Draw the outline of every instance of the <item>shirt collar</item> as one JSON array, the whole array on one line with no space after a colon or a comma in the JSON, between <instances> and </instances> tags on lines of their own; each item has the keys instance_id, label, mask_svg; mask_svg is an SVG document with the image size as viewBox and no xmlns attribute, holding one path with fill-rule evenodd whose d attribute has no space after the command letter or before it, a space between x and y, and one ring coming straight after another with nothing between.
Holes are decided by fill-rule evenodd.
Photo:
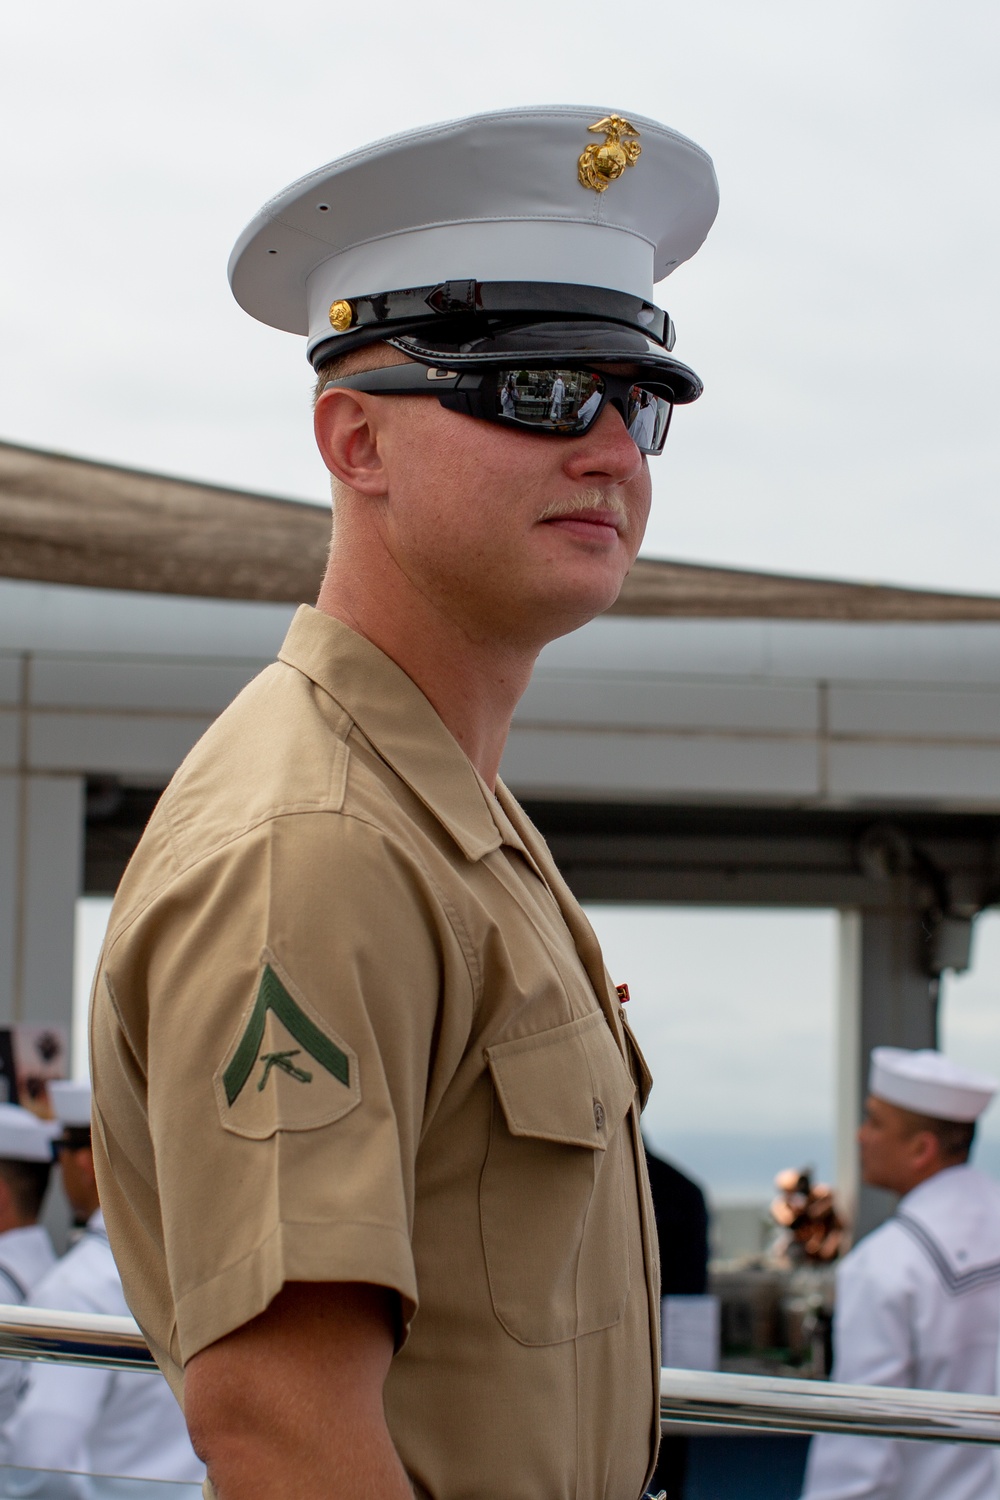
<instances>
[{"instance_id":1,"label":"shirt collar","mask_svg":"<svg viewBox=\"0 0 1000 1500\"><path fill-rule=\"evenodd\" d=\"M405 672L380 649L339 620L303 604L295 614L278 658L304 674L340 705L376 749L441 824L470 860L478 860L502 845L505 831L491 807L492 797L474 767L421 690Z\"/></svg>"},{"instance_id":2,"label":"shirt collar","mask_svg":"<svg viewBox=\"0 0 1000 1500\"><path fill-rule=\"evenodd\" d=\"M897 1208L905 1206L908 1210L914 1206L933 1199L943 1191L948 1189L961 1178L969 1175L973 1170L969 1162L961 1162L941 1169L930 1177L925 1179L900 1198Z\"/></svg>"}]
</instances>

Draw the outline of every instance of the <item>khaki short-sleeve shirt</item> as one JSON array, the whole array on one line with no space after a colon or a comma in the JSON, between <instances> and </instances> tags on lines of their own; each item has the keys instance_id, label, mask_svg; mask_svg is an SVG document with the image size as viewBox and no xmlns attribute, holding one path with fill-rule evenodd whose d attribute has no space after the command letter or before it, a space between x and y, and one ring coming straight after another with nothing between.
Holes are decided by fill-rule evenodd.
<instances>
[{"instance_id":1,"label":"khaki short-sleeve shirt","mask_svg":"<svg viewBox=\"0 0 1000 1500\"><path fill-rule=\"evenodd\" d=\"M373 646L330 617L302 608L275 663L249 686L194 749L162 798L117 894L94 996L91 1027L97 1158L102 1205L130 1305L180 1398L188 1358L263 1311L286 1281L363 1281L398 1292L403 1327L384 1393L390 1430L417 1494L440 1500L502 1494L509 1500L636 1500L651 1469L657 1434L658 1270L637 1117L645 1075L592 932L537 833L502 785L494 798L414 682Z\"/></svg>"}]
</instances>

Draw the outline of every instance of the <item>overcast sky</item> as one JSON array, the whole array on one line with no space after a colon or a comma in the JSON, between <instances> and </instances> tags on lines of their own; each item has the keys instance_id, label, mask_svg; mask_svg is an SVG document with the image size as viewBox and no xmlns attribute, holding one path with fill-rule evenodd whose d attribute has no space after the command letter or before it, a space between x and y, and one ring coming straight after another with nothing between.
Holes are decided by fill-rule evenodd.
<instances>
[{"instance_id":1,"label":"overcast sky","mask_svg":"<svg viewBox=\"0 0 1000 1500\"><path fill-rule=\"evenodd\" d=\"M717 1198L767 1198L774 1174L784 1167L810 1166L823 1178L834 1175L835 1049L838 919L835 912L696 909L599 905L588 908L614 980L630 983L629 1019L650 1062L656 1082L643 1121L649 1143L700 1176ZM964 976L945 975L941 1005L941 1046L957 1061L1000 1078L1000 911L990 911L976 921L972 967ZM979 1165L1000 1176L1000 1101L983 1117L976 1154Z\"/></svg>"},{"instance_id":2,"label":"overcast sky","mask_svg":"<svg viewBox=\"0 0 1000 1500\"><path fill-rule=\"evenodd\" d=\"M255 325L231 300L224 273L233 239L266 198L301 173L371 139L410 126L499 106L572 101L654 116L692 136L716 158L723 208L704 251L659 288L679 327L678 352L705 377L706 397L679 415L656 473L656 504L646 548L653 555L999 592L1000 222L996 186L1000 141L1000 9L993 0L863 0L828 7L796 0L663 0L640 8L579 0L571 8L518 0L486 7L455 0L351 6L291 0L267 9L227 0L174 0L169 4L55 0L6 8L0 110L0 438L319 501L326 487L307 432L308 373L299 339Z\"/></svg>"}]
</instances>

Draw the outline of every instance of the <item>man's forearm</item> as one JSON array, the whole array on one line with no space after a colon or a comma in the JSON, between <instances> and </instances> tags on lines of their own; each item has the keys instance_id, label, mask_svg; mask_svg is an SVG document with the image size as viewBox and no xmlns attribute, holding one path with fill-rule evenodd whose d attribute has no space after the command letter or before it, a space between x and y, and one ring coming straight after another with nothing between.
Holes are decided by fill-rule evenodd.
<instances>
[{"instance_id":1,"label":"man's forearm","mask_svg":"<svg viewBox=\"0 0 1000 1500\"><path fill-rule=\"evenodd\" d=\"M268 1423L268 1430L253 1434L245 1433L220 1434L203 1456L217 1500L275 1500L275 1496L295 1496L295 1500L390 1500L413 1500L413 1492L384 1423L380 1429L359 1425L303 1435L298 1426L288 1427Z\"/></svg>"}]
</instances>

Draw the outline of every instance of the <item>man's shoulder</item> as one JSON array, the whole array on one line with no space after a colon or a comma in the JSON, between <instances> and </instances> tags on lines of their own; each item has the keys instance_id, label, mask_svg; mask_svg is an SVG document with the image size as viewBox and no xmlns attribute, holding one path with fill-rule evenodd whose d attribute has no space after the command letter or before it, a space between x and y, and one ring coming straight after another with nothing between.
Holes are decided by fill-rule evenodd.
<instances>
[{"instance_id":1,"label":"man's shoulder","mask_svg":"<svg viewBox=\"0 0 1000 1500\"><path fill-rule=\"evenodd\" d=\"M133 903L140 891L148 895L200 861L274 820L297 815L351 813L376 822L381 812L391 824L396 803L384 783L393 777L371 775L370 757L359 746L350 715L336 700L295 668L280 661L269 666L242 691L190 751L158 802L121 887L119 906Z\"/></svg>"},{"instance_id":2,"label":"man's shoulder","mask_svg":"<svg viewBox=\"0 0 1000 1500\"><path fill-rule=\"evenodd\" d=\"M0 1275L15 1289L28 1295L55 1263L55 1255L47 1232L39 1225L31 1225L12 1229L0 1235ZM2 1290L6 1300L7 1286Z\"/></svg>"},{"instance_id":3,"label":"man's shoulder","mask_svg":"<svg viewBox=\"0 0 1000 1500\"><path fill-rule=\"evenodd\" d=\"M430 843L447 844L435 819L392 766L357 727L350 714L332 694L294 666L278 660L249 684L190 752L159 801L119 887L109 927L109 945L176 895L183 903L209 873L217 896L228 889L235 899L266 888L299 900L304 886L321 870L325 890L355 904L394 868L417 880L425 870Z\"/></svg>"},{"instance_id":4,"label":"man's shoulder","mask_svg":"<svg viewBox=\"0 0 1000 1500\"><path fill-rule=\"evenodd\" d=\"M296 669L281 661L271 664L241 692L194 747L170 783L154 816L168 822L178 857L193 859L243 830L282 813L338 807L342 804L348 759L346 742L352 726L349 715L327 694Z\"/></svg>"},{"instance_id":5,"label":"man's shoulder","mask_svg":"<svg viewBox=\"0 0 1000 1500\"><path fill-rule=\"evenodd\" d=\"M838 1273L838 1281L842 1290L864 1286L898 1287L914 1277L921 1279L927 1272L926 1259L897 1217L893 1216L868 1234L855 1245L841 1264Z\"/></svg>"},{"instance_id":6,"label":"man's shoulder","mask_svg":"<svg viewBox=\"0 0 1000 1500\"><path fill-rule=\"evenodd\" d=\"M31 1305L53 1310L86 1311L119 1315L128 1312L114 1258L105 1237L85 1231L79 1240L51 1267L34 1288L31 1298Z\"/></svg>"},{"instance_id":7,"label":"man's shoulder","mask_svg":"<svg viewBox=\"0 0 1000 1500\"><path fill-rule=\"evenodd\" d=\"M913 1241L933 1264L947 1289L953 1292L965 1292L996 1283L1000 1278L1000 1186L991 1178L967 1165L946 1169L927 1180L902 1199L894 1221Z\"/></svg>"},{"instance_id":8,"label":"man's shoulder","mask_svg":"<svg viewBox=\"0 0 1000 1500\"><path fill-rule=\"evenodd\" d=\"M1000 1241L1000 1187L992 1178L965 1166L937 1174L903 1197L891 1218L860 1240L843 1262L838 1276L843 1289L880 1288L885 1293L919 1285L943 1283L948 1290L964 1292L1000 1280L1000 1263L995 1250Z\"/></svg>"},{"instance_id":9,"label":"man's shoulder","mask_svg":"<svg viewBox=\"0 0 1000 1500\"><path fill-rule=\"evenodd\" d=\"M931 1231L947 1234L951 1231L966 1234L979 1231L1000 1239L1000 1183L966 1163L938 1172L903 1197L898 1206L896 1218L904 1223L917 1222Z\"/></svg>"},{"instance_id":10,"label":"man's shoulder","mask_svg":"<svg viewBox=\"0 0 1000 1500\"><path fill-rule=\"evenodd\" d=\"M0 1260L4 1261L19 1257L31 1262L48 1256L50 1260L55 1259L50 1237L46 1229L39 1222L13 1228L0 1234Z\"/></svg>"}]
</instances>

